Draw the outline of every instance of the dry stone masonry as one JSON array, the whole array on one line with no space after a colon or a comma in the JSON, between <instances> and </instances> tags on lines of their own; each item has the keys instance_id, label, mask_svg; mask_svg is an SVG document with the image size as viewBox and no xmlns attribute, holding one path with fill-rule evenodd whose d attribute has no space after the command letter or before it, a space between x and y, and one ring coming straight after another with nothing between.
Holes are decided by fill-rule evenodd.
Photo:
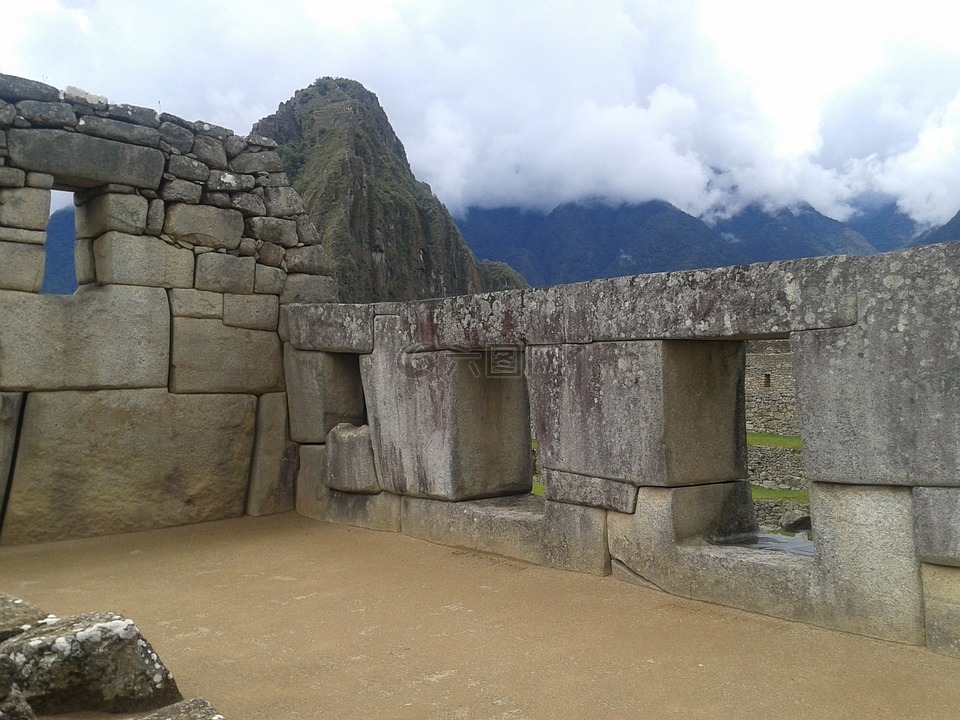
<instances>
[{"instance_id":1,"label":"dry stone masonry","mask_svg":"<svg viewBox=\"0 0 960 720\"><path fill-rule=\"evenodd\" d=\"M406 303L337 305L322 253L267 141L4 76L0 81L2 263L0 275L0 478L8 478L0 543L36 542L293 509L317 519L412 535L432 542L487 551L551 567L614 577L681 596L960 655L960 242L869 257L835 257L649 275ZM745 384L747 341L789 341L796 380L796 409L811 500L813 541L803 542L760 534L747 476ZM37 295L49 187L74 189L79 207L78 267L83 287L72 297ZM544 497L530 494L534 441L544 483Z\"/></svg>"}]
</instances>

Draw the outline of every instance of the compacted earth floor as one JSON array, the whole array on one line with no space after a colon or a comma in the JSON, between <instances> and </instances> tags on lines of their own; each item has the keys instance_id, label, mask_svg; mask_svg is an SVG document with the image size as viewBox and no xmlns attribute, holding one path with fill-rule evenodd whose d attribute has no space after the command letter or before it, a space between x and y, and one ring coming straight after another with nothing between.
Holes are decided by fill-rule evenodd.
<instances>
[{"instance_id":1,"label":"compacted earth floor","mask_svg":"<svg viewBox=\"0 0 960 720\"><path fill-rule=\"evenodd\" d=\"M960 660L939 656L921 648L892 644L685 600L618 581L537 567L483 554L437 546L402 536L322 523L289 513L118 536L0 549L0 588L61 616L87 611L112 610L133 618L175 676L185 697L206 696L230 720L280 720L300 718L647 718L905 719L955 717L960 704ZM60 718L100 718L90 713Z\"/></svg>"}]
</instances>

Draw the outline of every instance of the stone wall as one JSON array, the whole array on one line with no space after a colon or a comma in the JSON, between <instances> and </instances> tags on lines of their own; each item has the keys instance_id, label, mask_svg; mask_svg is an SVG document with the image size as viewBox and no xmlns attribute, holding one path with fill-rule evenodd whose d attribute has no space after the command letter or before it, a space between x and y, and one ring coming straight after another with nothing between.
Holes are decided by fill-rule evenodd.
<instances>
[{"instance_id":1,"label":"stone wall","mask_svg":"<svg viewBox=\"0 0 960 720\"><path fill-rule=\"evenodd\" d=\"M748 447L748 479L753 483L759 486L775 489L798 489L807 487L806 475L804 470L802 452L793 449L752 445Z\"/></svg>"},{"instance_id":2,"label":"stone wall","mask_svg":"<svg viewBox=\"0 0 960 720\"><path fill-rule=\"evenodd\" d=\"M748 343L745 378L746 426L748 431L786 435L800 435L800 427L796 404L796 394L792 360L789 343L785 341L756 341Z\"/></svg>"},{"instance_id":3,"label":"stone wall","mask_svg":"<svg viewBox=\"0 0 960 720\"><path fill-rule=\"evenodd\" d=\"M293 302L335 302L336 284L327 274L325 251L284 171L273 140L238 136L224 128L107 100L75 89L60 90L37 82L0 74L0 318L0 474L6 506L0 541L9 544L128 531L292 508L297 455L288 435L282 345L278 332L281 310ZM76 271L80 287L74 296L40 295L51 188L73 192L76 209Z\"/></svg>"}]
</instances>

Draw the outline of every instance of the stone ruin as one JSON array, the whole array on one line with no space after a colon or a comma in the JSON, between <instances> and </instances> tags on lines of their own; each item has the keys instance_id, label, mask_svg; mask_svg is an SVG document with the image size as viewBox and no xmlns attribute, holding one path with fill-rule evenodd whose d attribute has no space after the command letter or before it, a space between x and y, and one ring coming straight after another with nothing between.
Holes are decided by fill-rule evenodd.
<instances>
[{"instance_id":1,"label":"stone ruin","mask_svg":"<svg viewBox=\"0 0 960 720\"><path fill-rule=\"evenodd\" d=\"M615 577L676 595L960 655L960 242L866 257L836 257L640 276L409 303L338 305L314 236L268 142L7 77L0 82L0 179L13 186L0 191L0 317L0 477L7 478L0 544L18 544L140 530L221 518L286 511L498 554L556 568ZM746 341L785 340L791 345L815 539L803 548L776 545L758 533L746 475L744 384ZM36 294L48 187L76 192L80 291L64 298ZM531 495L531 439L537 440L546 496Z\"/></svg>"}]
</instances>

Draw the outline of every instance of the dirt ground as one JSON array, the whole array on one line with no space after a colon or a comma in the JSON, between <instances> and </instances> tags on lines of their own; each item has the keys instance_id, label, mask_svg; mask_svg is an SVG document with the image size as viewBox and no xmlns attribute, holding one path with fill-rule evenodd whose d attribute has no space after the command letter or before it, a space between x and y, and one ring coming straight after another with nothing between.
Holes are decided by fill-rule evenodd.
<instances>
[{"instance_id":1,"label":"dirt ground","mask_svg":"<svg viewBox=\"0 0 960 720\"><path fill-rule=\"evenodd\" d=\"M0 548L0 588L61 616L90 610L112 610L133 618L174 674L185 697L205 696L230 720L279 720L299 718L544 718L667 718L890 719L955 717L960 703L960 662L928 651L810 627L673 597L612 580L547 569L477 553L436 546L402 536L321 523L290 513L127 535L33 546Z\"/></svg>"}]
</instances>

